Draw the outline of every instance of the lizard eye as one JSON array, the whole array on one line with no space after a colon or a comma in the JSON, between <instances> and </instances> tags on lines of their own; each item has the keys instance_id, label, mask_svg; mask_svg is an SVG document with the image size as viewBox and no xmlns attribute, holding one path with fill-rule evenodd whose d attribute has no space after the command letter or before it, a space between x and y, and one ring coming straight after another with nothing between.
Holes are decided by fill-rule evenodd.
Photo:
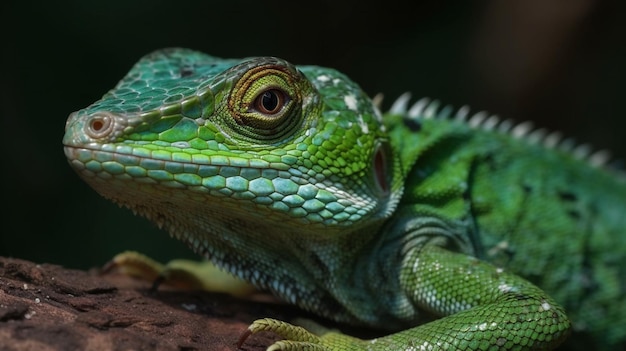
<instances>
[{"instance_id":1,"label":"lizard eye","mask_svg":"<svg viewBox=\"0 0 626 351\"><path fill-rule=\"evenodd\" d=\"M267 90L260 93L254 100L251 109L258 111L260 113L267 115L274 115L280 112L283 108L289 101L289 97L283 90L272 88Z\"/></svg>"},{"instance_id":2,"label":"lizard eye","mask_svg":"<svg viewBox=\"0 0 626 351\"><path fill-rule=\"evenodd\" d=\"M303 78L296 70L284 65L274 64L265 64L248 69L235 84L229 97L228 106L231 118L228 122L233 130L239 134L257 141L262 140L277 140L291 134L301 123L303 119L302 112L302 97L304 93L302 82Z\"/></svg>"}]
</instances>

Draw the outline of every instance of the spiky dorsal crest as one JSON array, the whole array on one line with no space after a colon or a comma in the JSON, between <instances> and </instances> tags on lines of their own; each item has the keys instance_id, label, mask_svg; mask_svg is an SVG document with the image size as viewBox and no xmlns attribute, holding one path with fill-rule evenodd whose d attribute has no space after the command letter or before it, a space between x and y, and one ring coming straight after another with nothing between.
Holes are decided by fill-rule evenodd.
<instances>
[{"instance_id":1,"label":"spiky dorsal crest","mask_svg":"<svg viewBox=\"0 0 626 351\"><path fill-rule=\"evenodd\" d=\"M622 173L623 171L608 163L612 160L609 150L600 150L596 151L588 144L579 144L574 139L566 138L558 131L550 132L543 128L535 128L531 121L516 123L508 119L502 119L496 115L491 115L484 111L470 114L470 108L466 105L456 109L450 105L441 106L440 101L427 98L422 98L410 105L411 94L407 92L398 97L392 104L388 112L390 114L398 114L407 119L415 120L436 118L441 119L451 119L466 123L473 128L504 133L518 139L523 139L532 144L540 144L549 149L555 149L569 153L574 157L586 161L593 167L605 168ZM376 95L376 104L380 106L382 102L382 95Z\"/></svg>"}]
</instances>

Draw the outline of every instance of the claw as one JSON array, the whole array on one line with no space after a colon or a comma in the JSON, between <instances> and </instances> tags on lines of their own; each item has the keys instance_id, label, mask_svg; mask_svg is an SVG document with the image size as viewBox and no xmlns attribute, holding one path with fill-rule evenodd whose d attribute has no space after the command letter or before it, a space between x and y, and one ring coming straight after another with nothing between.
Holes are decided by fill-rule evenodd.
<instances>
[{"instance_id":1,"label":"claw","mask_svg":"<svg viewBox=\"0 0 626 351\"><path fill-rule=\"evenodd\" d=\"M287 351L296 351L313 350L317 351L328 350L322 343L322 339L302 327L293 325L279 320L268 318L255 320L241 336L235 346L239 349L250 335L260 332L269 331L277 334L286 340L276 342L266 349L269 351L276 351L280 350Z\"/></svg>"}]
</instances>

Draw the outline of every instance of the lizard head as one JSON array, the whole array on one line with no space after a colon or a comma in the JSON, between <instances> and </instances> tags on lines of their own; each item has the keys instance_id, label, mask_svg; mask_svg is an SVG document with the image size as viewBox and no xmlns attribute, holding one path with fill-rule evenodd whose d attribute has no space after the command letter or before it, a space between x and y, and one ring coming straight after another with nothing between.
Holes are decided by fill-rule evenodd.
<instances>
[{"instance_id":1,"label":"lizard head","mask_svg":"<svg viewBox=\"0 0 626 351\"><path fill-rule=\"evenodd\" d=\"M399 196L399 181L392 176L395 165L379 111L357 85L335 70L312 66L294 66L283 60L270 57L259 57L240 60L221 59L185 49L167 49L152 53L138 62L116 87L90 106L71 114L67 120L63 142L66 156L77 173L100 194L145 216L164 227L173 235L188 242L197 251L215 259L270 239L278 246L281 241L334 240L345 233L374 227L390 214Z\"/></svg>"}]
</instances>

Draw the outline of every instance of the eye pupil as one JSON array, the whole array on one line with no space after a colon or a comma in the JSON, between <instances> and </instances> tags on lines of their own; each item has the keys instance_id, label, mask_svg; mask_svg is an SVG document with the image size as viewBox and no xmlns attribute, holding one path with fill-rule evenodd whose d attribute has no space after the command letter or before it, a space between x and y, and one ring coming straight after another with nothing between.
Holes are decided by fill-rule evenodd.
<instances>
[{"instance_id":1,"label":"eye pupil","mask_svg":"<svg viewBox=\"0 0 626 351\"><path fill-rule=\"evenodd\" d=\"M278 97L275 92L271 91L268 91L263 94L262 101L263 106L266 110L273 111L278 105Z\"/></svg>"},{"instance_id":2,"label":"eye pupil","mask_svg":"<svg viewBox=\"0 0 626 351\"><path fill-rule=\"evenodd\" d=\"M91 128L95 131L99 131L104 128L104 123L100 120L94 120L91 124Z\"/></svg>"},{"instance_id":3,"label":"eye pupil","mask_svg":"<svg viewBox=\"0 0 626 351\"><path fill-rule=\"evenodd\" d=\"M259 112L267 114L274 114L279 112L282 108L284 106L285 100L282 92L276 89L271 89L264 92L257 97L255 102L256 108Z\"/></svg>"}]
</instances>

